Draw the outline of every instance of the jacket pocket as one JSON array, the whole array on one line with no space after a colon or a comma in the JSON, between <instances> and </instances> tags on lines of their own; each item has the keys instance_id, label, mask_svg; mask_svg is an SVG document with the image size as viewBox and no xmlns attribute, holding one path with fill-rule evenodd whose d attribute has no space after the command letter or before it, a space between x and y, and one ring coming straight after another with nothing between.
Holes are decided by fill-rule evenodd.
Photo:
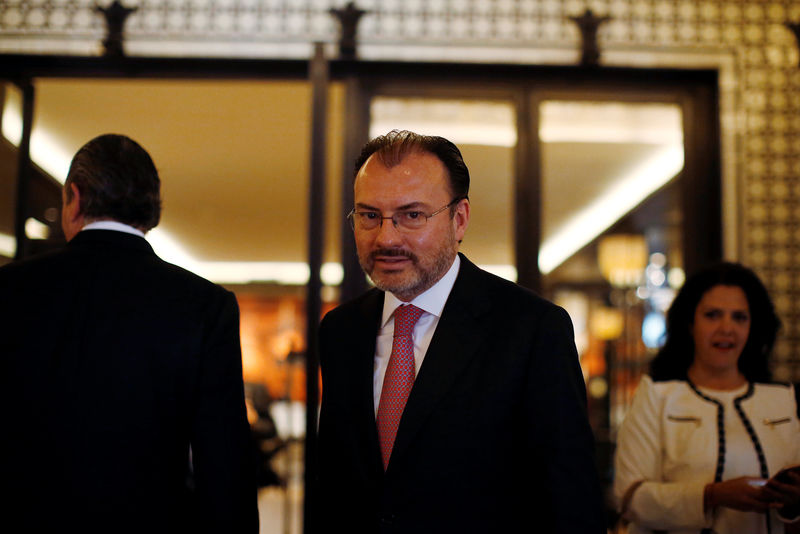
<instances>
[{"instance_id":1,"label":"jacket pocket","mask_svg":"<svg viewBox=\"0 0 800 534\"><path fill-rule=\"evenodd\" d=\"M791 422L791 417L784 417L782 418L769 419L767 418L763 419L763 425L770 427L774 427L779 425L786 424Z\"/></svg>"},{"instance_id":2,"label":"jacket pocket","mask_svg":"<svg viewBox=\"0 0 800 534\"><path fill-rule=\"evenodd\" d=\"M679 423L692 423L696 426L701 426L701 418L696 416L686 415L674 415L668 414L667 417L668 421Z\"/></svg>"}]
</instances>

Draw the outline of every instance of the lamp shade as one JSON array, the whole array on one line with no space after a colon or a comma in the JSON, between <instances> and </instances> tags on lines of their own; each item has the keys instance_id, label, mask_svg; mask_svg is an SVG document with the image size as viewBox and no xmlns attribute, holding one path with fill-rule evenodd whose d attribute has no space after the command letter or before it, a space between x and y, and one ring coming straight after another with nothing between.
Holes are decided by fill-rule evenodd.
<instances>
[{"instance_id":1,"label":"lamp shade","mask_svg":"<svg viewBox=\"0 0 800 534\"><path fill-rule=\"evenodd\" d=\"M598 263L603 276L613 285L617 287L629 287L634 286L639 282L647 264L648 253L647 246L644 236L635 234L611 234L600 239L598 246Z\"/></svg>"}]
</instances>

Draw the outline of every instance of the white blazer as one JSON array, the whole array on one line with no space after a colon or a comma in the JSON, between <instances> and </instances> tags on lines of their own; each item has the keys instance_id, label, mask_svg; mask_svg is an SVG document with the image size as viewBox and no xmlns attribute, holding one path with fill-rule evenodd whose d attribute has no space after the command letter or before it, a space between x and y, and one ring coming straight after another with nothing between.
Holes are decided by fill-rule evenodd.
<instances>
[{"instance_id":1,"label":"white blazer","mask_svg":"<svg viewBox=\"0 0 800 534\"><path fill-rule=\"evenodd\" d=\"M633 484L642 481L623 514L631 523L629 532L637 533L655 530L676 533L696 533L708 527L718 534L747 533L767 533L765 514L720 508L706 515L703 510L703 493L705 485L714 481L720 455L724 457L722 480L744 476L761 477L761 461L742 421L734 406L733 399L746 395L749 384L733 392L699 391L705 396L719 401L724 408L724 454L720 449L717 405L704 398L685 381L654 382L649 376L643 376L629 411L619 431L615 463L614 495L621 510L624 495ZM754 384L751 395L737 402L760 443L769 477L784 467L800 463L800 427L792 386ZM773 510L770 514L771 534L784 533L783 524Z\"/></svg>"}]
</instances>

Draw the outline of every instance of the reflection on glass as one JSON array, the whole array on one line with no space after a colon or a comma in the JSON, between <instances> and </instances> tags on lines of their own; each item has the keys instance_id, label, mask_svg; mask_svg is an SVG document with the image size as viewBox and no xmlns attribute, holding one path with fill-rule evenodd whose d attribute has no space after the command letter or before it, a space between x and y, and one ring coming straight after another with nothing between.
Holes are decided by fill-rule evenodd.
<instances>
[{"instance_id":1,"label":"reflection on glass","mask_svg":"<svg viewBox=\"0 0 800 534\"><path fill-rule=\"evenodd\" d=\"M549 273L623 217L676 176L683 166L683 145L680 107L676 105L662 104L630 104L620 103L547 101L542 104L540 111L540 133L542 160L542 244L539 256L540 269L545 274Z\"/></svg>"},{"instance_id":2,"label":"reflection on glass","mask_svg":"<svg viewBox=\"0 0 800 534\"><path fill-rule=\"evenodd\" d=\"M14 227L16 196L16 189L18 170L17 166L18 158L15 147L19 145L22 131L21 124L22 95L17 87L10 83L0 84L0 99L2 123L0 129L4 138L0 143L0 190L0 265L7 263L15 256L17 249Z\"/></svg>"},{"instance_id":3,"label":"reflection on glass","mask_svg":"<svg viewBox=\"0 0 800 534\"><path fill-rule=\"evenodd\" d=\"M545 293L567 308L575 322L576 339L589 395L590 419L599 441L612 441L640 378L658 345L663 315L674 293L669 278L682 267L679 195L676 179L683 167L682 112L676 104L552 100L541 103L539 115L542 174L542 245L538 255Z\"/></svg>"}]
</instances>

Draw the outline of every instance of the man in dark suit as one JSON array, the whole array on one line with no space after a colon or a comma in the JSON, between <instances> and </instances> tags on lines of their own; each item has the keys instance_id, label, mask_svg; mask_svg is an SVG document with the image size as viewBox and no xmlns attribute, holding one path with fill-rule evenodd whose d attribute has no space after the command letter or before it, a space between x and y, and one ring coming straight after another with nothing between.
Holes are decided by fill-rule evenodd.
<instances>
[{"instance_id":1,"label":"man in dark suit","mask_svg":"<svg viewBox=\"0 0 800 534\"><path fill-rule=\"evenodd\" d=\"M7 532L174 533L178 532L253 533L258 531L255 472L244 401L237 304L233 294L157 257L143 235L160 221L160 180L149 154L134 141L121 135L102 135L83 146L74 157L63 191L62 224L68 243L63 250L0 268L0 344L0 419L3 435L0 447L0 488L4 497L0 506L0 529Z\"/></svg>"},{"instance_id":2,"label":"man in dark suit","mask_svg":"<svg viewBox=\"0 0 800 534\"><path fill-rule=\"evenodd\" d=\"M601 494L593 458L593 441L585 412L585 391L569 319L565 311L516 285L480 270L457 251L470 219L469 174L457 147L443 138L393 131L366 144L356 164L355 207L351 215L360 264L377 287L329 312L321 323L320 340L323 388L319 433L320 525L324 531L426 533L463 532L530 532L605 533Z\"/></svg>"}]
</instances>

